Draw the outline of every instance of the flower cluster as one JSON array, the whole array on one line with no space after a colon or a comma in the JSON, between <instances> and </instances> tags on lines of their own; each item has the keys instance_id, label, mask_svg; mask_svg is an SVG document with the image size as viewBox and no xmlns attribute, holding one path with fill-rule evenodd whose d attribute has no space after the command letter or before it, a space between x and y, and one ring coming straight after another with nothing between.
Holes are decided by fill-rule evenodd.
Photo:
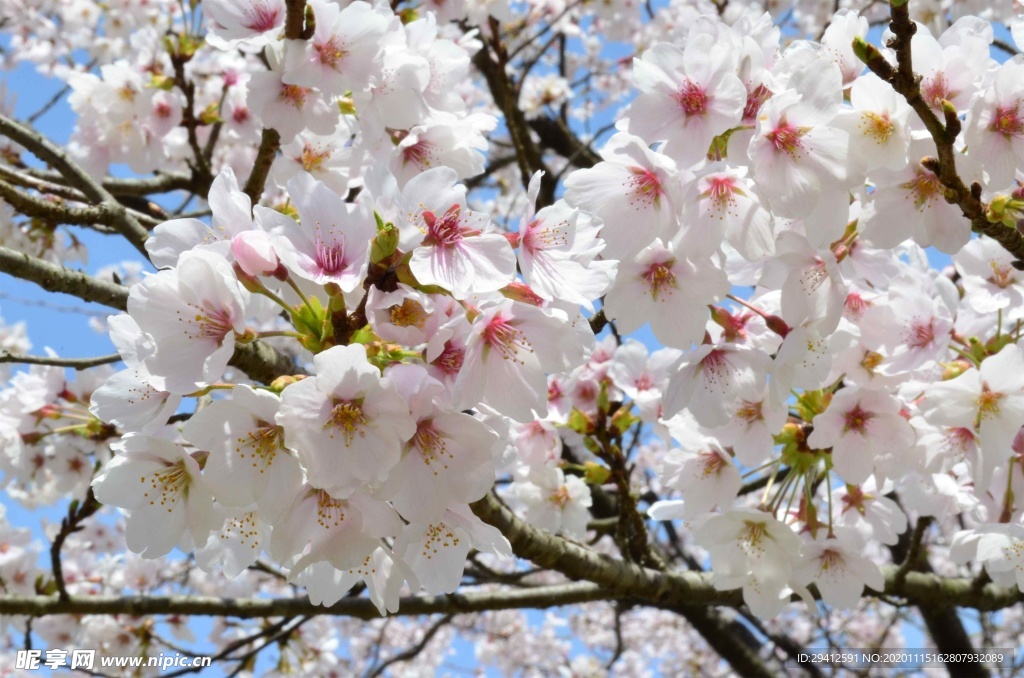
<instances>
[{"instance_id":1,"label":"flower cluster","mask_svg":"<svg viewBox=\"0 0 1024 678\"><path fill-rule=\"evenodd\" d=\"M479 574L519 576L510 541L473 506L492 493L526 526L601 555L664 570L657 521L671 521L669 546L683 563L677 524L715 590L739 590L754 616L779 618L795 595L845 610L888 587L908 525L937 525L946 574L986 575L998 585L1024 588L1024 271L1005 245L1024 225L1024 62L993 60L994 24L945 5L953 24L922 22L879 49L866 42L877 4L824 13L797 2L793 20L820 41L790 41L761 3L674 2L644 22L636 2L528 3L524 16L546 16L561 38L583 33L578 52L514 84L499 28L517 9L499 0L427 2L413 12L385 2L310 0L299 19L285 0L203 0L205 34L173 2L148 2L117 17L82 1L56 11L68 32L45 43L57 54L81 49L84 35L106 21L108 40L93 67L61 71L77 121L66 155L93 177L120 163L162 182L159 189L202 193L209 211L170 213L137 199L121 212L104 202L102 229L114 230L117 213L143 221L150 272L125 264L105 272L128 299L104 324L123 366L89 369L74 380L44 359L23 372L0 367L0 462L9 495L30 506L74 497L72 512L122 509L112 528L96 522L69 544L77 568L110 576L115 558L87 553L123 537L140 590L186 576L197 589L275 592L298 584L315 604L331 605L364 586L381 614L397 612L403 594L449 594ZM595 138L572 137L573 118L594 113L574 100L574 68L607 63L586 33L601 30L633 40L637 53L596 85L602 107L637 94ZM0 519L0 580L7 593L49 593L29 536ZM4 244L62 262L82 253L44 224L16 225L0 211ZM899 64L896 47L904 36L920 79L911 101L880 73ZM0 350L23 355L29 348L24 327L0 325ZM482 653L513 666L489 625L503 622L481 616ZM70 567L63 584L86 596L104 587ZM176 549L193 553L198 574L163 558ZM606 610L576 620L582 629L607 625ZM560 648L553 636L531 639L545 653ZM633 619L632 632L659 616L648 609ZM27 54L34 38L20 36L11 51ZM332 660L317 658L305 670L333 670ZM54 177L38 169L33 191ZM254 569L277 575L254 586Z\"/></svg>"}]
</instances>

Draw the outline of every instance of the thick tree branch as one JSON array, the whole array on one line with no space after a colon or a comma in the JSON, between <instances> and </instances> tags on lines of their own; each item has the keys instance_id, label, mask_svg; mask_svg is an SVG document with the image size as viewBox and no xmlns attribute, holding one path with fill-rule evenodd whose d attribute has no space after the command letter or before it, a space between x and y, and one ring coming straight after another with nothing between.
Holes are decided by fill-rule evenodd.
<instances>
[{"instance_id":1,"label":"thick tree branch","mask_svg":"<svg viewBox=\"0 0 1024 678\"><path fill-rule=\"evenodd\" d=\"M5 116L0 115L0 133L26 148L42 160L56 168L67 180L73 186L78 189L101 209L108 211L113 215L112 225L139 251L149 259L144 244L149 235L148 231L106 189L83 170L64 152L47 139L36 132Z\"/></svg>"},{"instance_id":2,"label":"thick tree branch","mask_svg":"<svg viewBox=\"0 0 1024 678\"><path fill-rule=\"evenodd\" d=\"M710 575L692 572L657 572L591 550L532 527L516 517L491 494L472 505L475 514L484 521L498 528L509 540L516 555L540 566L558 571L573 579L590 581L618 595L661 607L720 605L734 607L742 604L741 590L717 591L711 583ZM1024 593L1017 589L988 584L977 588L969 578L944 578L934 574L907 572L901 586L896 585L897 568L893 566L882 567L886 583L883 594L901 597L911 604L938 607L964 607L987 611L1002 609L1024 601Z\"/></svg>"},{"instance_id":3,"label":"thick tree branch","mask_svg":"<svg viewBox=\"0 0 1024 678\"><path fill-rule=\"evenodd\" d=\"M936 647L943 655L956 656L967 658L974 656L976 651L968 633L955 608L920 603L918 609L929 635L934 642ZM893 576L895 586L901 586L911 571L929 573L933 571L927 558L924 540L926 532L933 522L932 517L920 517L912 532L904 532L897 544L890 549L894 559L901 561ZM989 676L989 670L978 661L949 662L946 667L951 670L956 669L957 675L972 676Z\"/></svg>"},{"instance_id":4,"label":"thick tree branch","mask_svg":"<svg viewBox=\"0 0 1024 678\"><path fill-rule=\"evenodd\" d=\"M57 224L82 225L100 224L105 225L114 225L117 217L109 210L98 207L78 207L51 200L46 200L20 191L14 186L0 179L0 199L9 204L16 212Z\"/></svg>"},{"instance_id":5,"label":"thick tree branch","mask_svg":"<svg viewBox=\"0 0 1024 678\"><path fill-rule=\"evenodd\" d=\"M0 177L15 185L34 190L45 195L50 195L86 205L90 202L81 192L62 183L41 178L27 170L23 173L14 170L7 166L0 165ZM128 195L120 198L128 213L137 219L147 228L153 228L167 217L161 208L144 197ZM64 223L86 225L105 233L117 233L117 230L100 225L110 221L111 213L98 207L86 207L81 209L94 211L85 213L95 216L80 222L63 219L64 214L56 213L53 220ZM44 200L47 204L42 209L53 206L66 209L64 205L51 203ZM23 199L29 196L19 195L14 199ZM31 197L30 200L39 201L39 198ZM31 214L26 210L19 210L26 214ZM129 205L133 205L140 209L134 209Z\"/></svg>"},{"instance_id":6,"label":"thick tree branch","mask_svg":"<svg viewBox=\"0 0 1024 678\"><path fill-rule=\"evenodd\" d=\"M74 271L58 265L41 260L24 253L0 245L0 272L35 283L47 291L66 293L86 301L98 303L124 311L127 307L128 291L126 287L94 278L82 272Z\"/></svg>"},{"instance_id":7,"label":"thick tree branch","mask_svg":"<svg viewBox=\"0 0 1024 678\"><path fill-rule=\"evenodd\" d=\"M712 605L736 607L742 604L741 591L715 591L708 575L689 573L651 573L647 583L653 590L638 585L635 577L627 588L634 594L613 585L600 585L589 582L509 590L473 592L443 596L412 596L401 599L398 616L476 612L506 609L544 608L626 598L635 604L647 604L664 609L694 608ZM250 618L297 615L332 615L366 619L379 618L379 613L370 600L361 598L345 599L330 607L315 606L306 598L267 599L261 598L243 599L190 596L74 596L62 601L56 596L0 596L0 615L21 614L32 616L45 616L57 614L105 614L207 616ZM1018 589L988 584L978 588L968 578L945 578L932 574L912 572L907 575L902 591L894 587L895 567L883 567L886 583L884 594L902 597L912 604L931 604L948 608L961 607L987 611L1004 609L1023 602L1024 596ZM658 578L665 582L660 604L655 596Z\"/></svg>"},{"instance_id":8,"label":"thick tree branch","mask_svg":"<svg viewBox=\"0 0 1024 678\"><path fill-rule=\"evenodd\" d=\"M55 596L0 597L0 615L23 614L31 616L45 616L57 614L126 614L134 616L158 615L205 616L249 618L308 615L343 616L366 620L381 618L378 610L369 598L346 598L331 606L314 606L307 597L272 599L257 598L245 599L181 596L168 597L146 596L73 596L65 600ZM616 594L589 583L578 583L509 590L488 590L440 596L413 596L402 598L397 616L468 613L495 610L533 608L539 609L612 599Z\"/></svg>"},{"instance_id":9,"label":"thick tree branch","mask_svg":"<svg viewBox=\"0 0 1024 678\"><path fill-rule=\"evenodd\" d=\"M540 116L528 122L530 126L538 136L542 145L554 151L568 160L570 164L580 168L589 168L602 161L601 157L580 139L559 120L544 116Z\"/></svg>"},{"instance_id":10,"label":"thick tree branch","mask_svg":"<svg viewBox=\"0 0 1024 678\"><path fill-rule=\"evenodd\" d=\"M264 190L266 180L280 147L280 135L276 130L265 128L262 133L261 141L254 164L252 172L247 180L243 190L250 198L253 205L258 203Z\"/></svg>"}]
</instances>

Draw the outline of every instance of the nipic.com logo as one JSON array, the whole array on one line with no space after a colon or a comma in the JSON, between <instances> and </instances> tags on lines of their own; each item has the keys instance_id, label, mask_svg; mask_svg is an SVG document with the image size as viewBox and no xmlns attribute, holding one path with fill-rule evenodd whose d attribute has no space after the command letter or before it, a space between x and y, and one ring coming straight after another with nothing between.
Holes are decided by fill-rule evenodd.
<instances>
[{"instance_id":1,"label":"nipic.com logo","mask_svg":"<svg viewBox=\"0 0 1024 678\"><path fill-rule=\"evenodd\" d=\"M59 669L91 671L96 667L96 650L82 649L64 650L17 650L15 669L28 671L45 669L54 670ZM191 656L178 653L171 655L161 653L155 656L143 657L104 656L99 659L99 668L156 668L163 671L173 668L200 668L209 667L212 662L212 657Z\"/></svg>"}]
</instances>

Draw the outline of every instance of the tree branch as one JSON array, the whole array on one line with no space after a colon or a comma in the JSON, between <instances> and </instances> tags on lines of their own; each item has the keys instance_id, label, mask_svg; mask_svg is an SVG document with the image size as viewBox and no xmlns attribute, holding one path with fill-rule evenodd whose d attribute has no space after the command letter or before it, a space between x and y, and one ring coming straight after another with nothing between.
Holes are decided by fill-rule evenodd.
<instances>
[{"instance_id":1,"label":"tree branch","mask_svg":"<svg viewBox=\"0 0 1024 678\"><path fill-rule=\"evenodd\" d=\"M150 177L126 178L105 177L101 182L101 186L115 196L145 196L156 193L163 193L187 189L193 185L191 177L184 173L158 173ZM33 177L46 181L56 183L68 183L67 179L60 173L55 171L30 168L25 168L25 173Z\"/></svg>"},{"instance_id":2,"label":"tree branch","mask_svg":"<svg viewBox=\"0 0 1024 678\"><path fill-rule=\"evenodd\" d=\"M11 353L0 349L0 363L11 363L54 366L59 367L69 367L78 370L82 370L97 366L119 362L122 358L118 353L90 358L59 358Z\"/></svg>"},{"instance_id":3,"label":"tree branch","mask_svg":"<svg viewBox=\"0 0 1024 678\"><path fill-rule=\"evenodd\" d=\"M313 605L308 598L248 599L181 596L166 597L148 596L72 596L65 600L55 596L0 596L0 614L23 614L35 617L59 614L103 614L204 616L250 618L285 616L342 616L365 620L380 618L378 610L369 598L346 598L331 606ZM413 596L401 598L398 616L469 613L496 610L534 608L539 609L613 599L616 594L589 583L568 584L509 590L487 590L440 596Z\"/></svg>"},{"instance_id":4,"label":"tree branch","mask_svg":"<svg viewBox=\"0 0 1024 678\"><path fill-rule=\"evenodd\" d=\"M946 663L948 669L957 669L958 675L985 676L990 674L982 663L970 660L976 651L956 609L922 601L917 606L929 635L940 652L951 657L960 656L964 661ZM933 522L933 517L920 517L912 533L904 532L898 543L890 548L894 560L902 560L894 575L894 584L899 588L912 570L929 574L933 571L927 558L924 537L928 528ZM972 584L977 587L979 580L972 580ZM892 499L898 499L893 494Z\"/></svg>"},{"instance_id":5,"label":"tree branch","mask_svg":"<svg viewBox=\"0 0 1024 678\"><path fill-rule=\"evenodd\" d=\"M0 133L26 148L42 160L56 168L72 186L79 189L86 197L113 215L112 225L139 251L149 259L144 244L149 235L148 231L101 185L76 164L66 153L40 134L3 115L0 115Z\"/></svg>"},{"instance_id":6,"label":"tree branch","mask_svg":"<svg viewBox=\"0 0 1024 678\"><path fill-rule=\"evenodd\" d=\"M275 129L263 128L261 141L252 171L246 182L243 190L250 198L253 205L258 203L263 193L266 180L280 147L280 135Z\"/></svg>"},{"instance_id":7,"label":"tree branch","mask_svg":"<svg viewBox=\"0 0 1024 678\"><path fill-rule=\"evenodd\" d=\"M123 286L97 279L85 273L68 269L62 266L41 260L24 253L0 245L0 272L35 283L47 291L66 293L86 301L98 303L124 311L127 307L128 290Z\"/></svg>"},{"instance_id":8,"label":"tree branch","mask_svg":"<svg viewBox=\"0 0 1024 678\"><path fill-rule=\"evenodd\" d=\"M77 500L71 502L66 517L62 518L60 529L53 542L50 550L51 566L59 599L67 601L70 597L67 591L63 575L61 556L61 551L66 538L72 534L82 529L81 522L95 513L102 506L95 498L92 487L90 487L83 503L79 504Z\"/></svg>"},{"instance_id":9,"label":"tree branch","mask_svg":"<svg viewBox=\"0 0 1024 678\"><path fill-rule=\"evenodd\" d=\"M736 607L742 604L741 590L717 591L711 583L710 575L692 572L658 572L593 551L532 527L515 516L491 494L472 505L474 513L484 521L498 528L509 540L516 555L540 566L558 571L575 580L587 580L607 589L613 597L626 597L657 606L696 606L719 605ZM901 585L896 585L896 566L883 567L886 583L883 594L902 597L912 604L930 604L934 606L963 607L987 611L1002 609L1024 600L1024 593L1017 589L989 584L977 589L970 578L945 578L932 574L907 572Z\"/></svg>"},{"instance_id":10,"label":"tree branch","mask_svg":"<svg viewBox=\"0 0 1024 678\"><path fill-rule=\"evenodd\" d=\"M414 645L384 661L368 674L368 678L375 678L380 675L391 665L413 659L421 653L435 636L442 628L450 623L455 615L449 614L440 619L427 629L420 641Z\"/></svg>"},{"instance_id":11,"label":"tree branch","mask_svg":"<svg viewBox=\"0 0 1024 678\"><path fill-rule=\"evenodd\" d=\"M542 155L530 135L530 130L523 112L518 105L513 86L506 71L508 63L508 55L500 37L500 28L496 20L492 19L491 29L492 39L485 41L486 45L473 58L473 62L484 77L495 103L502 112L515 150L522 183L524 187L528 186L533 173L537 171L545 171L545 176L542 182L541 194L538 199L538 208L553 202L555 186L553 178L544 165Z\"/></svg>"},{"instance_id":12,"label":"tree branch","mask_svg":"<svg viewBox=\"0 0 1024 678\"><path fill-rule=\"evenodd\" d=\"M890 2L891 20L890 27L894 35L887 45L896 51L897 67L893 68L877 49L858 39L854 41L855 52L862 52L861 58L871 71L891 84L895 91L903 96L927 128L936 146L937 157L923 159L921 164L936 175L944 188L947 202L958 205L964 217L969 220L974 231L991 237L1017 258L1016 267L1024 269L1024 236L1017 229L990 222L986 217L986 206L980 201L981 185L975 184L974 190L968 188L957 173L954 143L961 130L961 123L953 106L947 101L942 102L945 121L941 121L935 112L921 95L920 77L914 73L911 52L911 42L917 27L910 17L908 1L897 6Z\"/></svg>"},{"instance_id":13,"label":"tree branch","mask_svg":"<svg viewBox=\"0 0 1024 678\"><path fill-rule=\"evenodd\" d=\"M33 282L48 291L66 293L84 300L99 303L123 311L127 310L128 291L126 287L97 279L89 275L38 259L24 253L0 246L0 272ZM253 379L267 383L280 376L295 374L300 371L291 358L264 342L256 341L248 344L238 344L229 365L240 369Z\"/></svg>"}]
</instances>

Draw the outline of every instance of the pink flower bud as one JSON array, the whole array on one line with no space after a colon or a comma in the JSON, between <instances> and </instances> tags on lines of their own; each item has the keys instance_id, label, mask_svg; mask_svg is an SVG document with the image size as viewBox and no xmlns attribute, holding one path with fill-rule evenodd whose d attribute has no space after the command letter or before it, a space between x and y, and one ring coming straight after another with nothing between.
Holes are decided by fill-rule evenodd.
<instances>
[{"instance_id":1,"label":"pink flower bud","mask_svg":"<svg viewBox=\"0 0 1024 678\"><path fill-rule=\"evenodd\" d=\"M236 260L243 271L252 276L266 275L274 272L279 267L279 261L268 235L264 231L253 230L240 233L234 237L231 248Z\"/></svg>"}]
</instances>

